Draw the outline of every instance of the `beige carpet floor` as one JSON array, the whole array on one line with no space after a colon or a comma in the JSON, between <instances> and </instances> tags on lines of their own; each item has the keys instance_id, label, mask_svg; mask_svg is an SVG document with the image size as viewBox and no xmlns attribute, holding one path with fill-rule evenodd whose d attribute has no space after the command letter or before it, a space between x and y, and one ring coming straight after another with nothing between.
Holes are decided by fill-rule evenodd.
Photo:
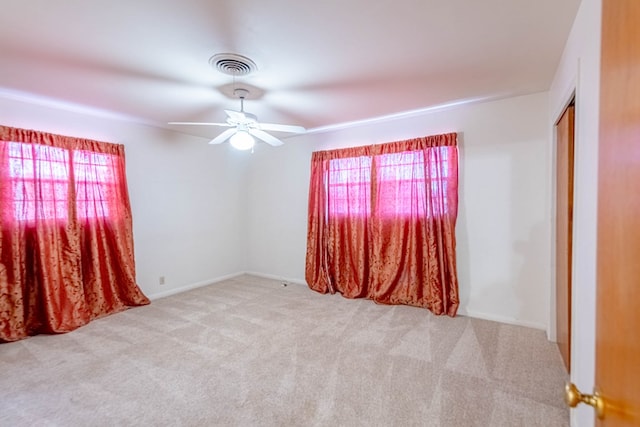
<instances>
[{"instance_id":1,"label":"beige carpet floor","mask_svg":"<svg viewBox=\"0 0 640 427\"><path fill-rule=\"evenodd\" d=\"M423 309L403 306L382 306L367 300L347 300L338 295L320 295L301 285L282 286L280 282L247 275L156 301L152 304L100 319L69 334L37 337L0 345L0 426L457 426L568 426L568 411L562 403L562 390L566 377L558 351L542 331L464 317L438 317Z\"/></svg>"}]
</instances>

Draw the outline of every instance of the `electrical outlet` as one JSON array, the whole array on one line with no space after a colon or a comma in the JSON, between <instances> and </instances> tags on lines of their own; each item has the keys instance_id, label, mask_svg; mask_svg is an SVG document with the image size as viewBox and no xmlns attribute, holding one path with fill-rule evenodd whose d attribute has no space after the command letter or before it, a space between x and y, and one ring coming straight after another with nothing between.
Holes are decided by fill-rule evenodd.
<instances>
[{"instance_id":1,"label":"electrical outlet","mask_svg":"<svg viewBox=\"0 0 640 427\"><path fill-rule=\"evenodd\" d=\"M165 276L160 276L159 279L159 285L164 285L165 283Z\"/></svg>"}]
</instances>

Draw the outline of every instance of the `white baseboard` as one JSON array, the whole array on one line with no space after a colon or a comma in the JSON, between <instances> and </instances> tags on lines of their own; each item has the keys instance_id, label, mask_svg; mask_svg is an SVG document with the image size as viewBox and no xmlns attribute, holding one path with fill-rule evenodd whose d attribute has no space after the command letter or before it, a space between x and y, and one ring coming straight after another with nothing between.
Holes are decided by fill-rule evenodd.
<instances>
[{"instance_id":1,"label":"white baseboard","mask_svg":"<svg viewBox=\"0 0 640 427\"><path fill-rule=\"evenodd\" d=\"M257 272L249 271L245 271L244 274L255 276L278 281L285 282L289 284L295 284L307 286L306 281L301 279L289 278L282 276L275 275Z\"/></svg>"},{"instance_id":2,"label":"white baseboard","mask_svg":"<svg viewBox=\"0 0 640 427\"><path fill-rule=\"evenodd\" d=\"M541 323L528 321L524 320L516 319L504 316L487 313L480 312L472 310L467 310L463 308L459 308L457 314L464 316L485 320L493 321L517 326L521 326L541 330L547 332L547 325Z\"/></svg>"},{"instance_id":3,"label":"white baseboard","mask_svg":"<svg viewBox=\"0 0 640 427\"><path fill-rule=\"evenodd\" d=\"M244 272L240 272L214 278L186 285L160 292L152 294L147 294L147 296L151 301L155 300L184 292L213 284L240 276L244 274Z\"/></svg>"},{"instance_id":4,"label":"white baseboard","mask_svg":"<svg viewBox=\"0 0 640 427\"><path fill-rule=\"evenodd\" d=\"M469 317L498 322L513 325L527 327L547 331L547 325L540 323L520 320L503 316L497 315L459 308L458 314ZM284 282L292 284L298 284L307 286L306 281L299 279L288 278L281 276L251 271L245 271L245 274L251 275Z\"/></svg>"},{"instance_id":5,"label":"white baseboard","mask_svg":"<svg viewBox=\"0 0 640 427\"><path fill-rule=\"evenodd\" d=\"M240 272L231 274L183 286L154 294L147 295L150 300L155 300L209 285L240 276L245 274L283 282L300 285L308 286L305 280L258 272L252 271L242 271ZM542 330L547 332L547 325L541 323L526 321L509 317L459 308L458 313L460 315L485 320L494 321L507 324L532 328Z\"/></svg>"},{"instance_id":6,"label":"white baseboard","mask_svg":"<svg viewBox=\"0 0 640 427\"><path fill-rule=\"evenodd\" d=\"M550 324L546 329L547 339L549 341L558 343L557 342L557 335L555 329L551 329Z\"/></svg>"}]
</instances>

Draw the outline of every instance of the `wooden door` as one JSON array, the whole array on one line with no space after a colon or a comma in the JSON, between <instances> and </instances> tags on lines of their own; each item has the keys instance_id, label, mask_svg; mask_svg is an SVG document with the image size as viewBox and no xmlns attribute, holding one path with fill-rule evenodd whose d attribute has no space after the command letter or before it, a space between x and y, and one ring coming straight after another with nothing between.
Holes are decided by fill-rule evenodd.
<instances>
[{"instance_id":1,"label":"wooden door","mask_svg":"<svg viewBox=\"0 0 640 427\"><path fill-rule=\"evenodd\" d=\"M556 126L556 263L556 338L559 349L568 372L570 371L571 330L572 249L574 174L574 121L575 109L574 105L570 105L564 112Z\"/></svg>"},{"instance_id":2,"label":"wooden door","mask_svg":"<svg viewBox=\"0 0 640 427\"><path fill-rule=\"evenodd\" d=\"M605 401L605 417L598 422L597 426L640 426L640 24L640 0L603 0L600 105L600 133L598 183L598 219L596 363L595 383Z\"/></svg>"}]
</instances>

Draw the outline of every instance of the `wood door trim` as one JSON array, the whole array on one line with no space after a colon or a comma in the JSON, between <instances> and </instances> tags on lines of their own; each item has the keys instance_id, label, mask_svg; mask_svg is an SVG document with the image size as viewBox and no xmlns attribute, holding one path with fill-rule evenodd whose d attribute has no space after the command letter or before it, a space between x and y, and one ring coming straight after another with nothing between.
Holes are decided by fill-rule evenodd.
<instances>
[{"instance_id":1,"label":"wood door trim","mask_svg":"<svg viewBox=\"0 0 640 427\"><path fill-rule=\"evenodd\" d=\"M573 101L571 101L558 121L556 127L556 252L556 278L555 283L556 305L556 341L567 371L570 372L571 362L571 307L572 297L573 213L574 181L574 137L575 109Z\"/></svg>"}]
</instances>

